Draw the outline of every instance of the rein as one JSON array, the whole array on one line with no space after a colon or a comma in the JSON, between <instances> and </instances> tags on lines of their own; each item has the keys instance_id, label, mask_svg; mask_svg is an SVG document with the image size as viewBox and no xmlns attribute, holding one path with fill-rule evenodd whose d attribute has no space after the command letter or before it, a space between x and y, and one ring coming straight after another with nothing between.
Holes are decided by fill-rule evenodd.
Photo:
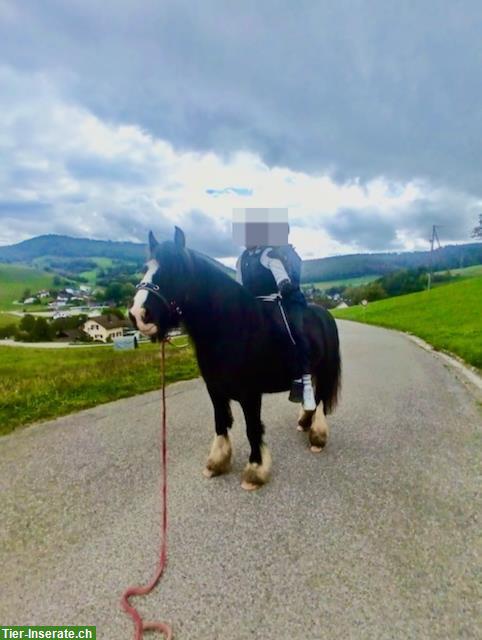
<instances>
[{"instance_id":1,"label":"rein","mask_svg":"<svg viewBox=\"0 0 482 640\"><path fill-rule=\"evenodd\" d=\"M153 578L146 586L130 587L122 594L121 605L123 609L132 619L135 625L134 640L143 640L145 631L160 631L167 640L172 640L172 629L167 623L159 622L144 622L136 609L129 602L129 597L147 595L155 588L164 572L167 560L167 433L166 412L165 383L165 340L161 344L161 377L162 399L161 442L161 494L162 516L159 566ZM153 293L155 292L148 288Z\"/></svg>"}]
</instances>

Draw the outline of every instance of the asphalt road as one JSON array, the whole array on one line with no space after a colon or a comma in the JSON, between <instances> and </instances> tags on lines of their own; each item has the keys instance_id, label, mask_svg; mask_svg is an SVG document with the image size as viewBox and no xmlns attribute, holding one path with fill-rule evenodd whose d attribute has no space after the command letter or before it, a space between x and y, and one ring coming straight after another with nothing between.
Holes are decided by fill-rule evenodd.
<instances>
[{"instance_id":1,"label":"asphalt road","mask_svg":"<svg viewBox=\"0 0 482 640\"><path fill-rule=\"evenodd\" d=\"M344 386L341 405L330 421L331 431L328 447L321 455L309 452L305 435L295 430L296 407L288 402L285 394L265 397L263 414L274 464L272 482L258 492L246 493L240 487L240 475L248 450L239 410L235 404L235 469L227 476L207 481L201 473L213 434L211 404L200 380L172 385L168 391L169 447L169 565L160 586L138 606L147 618L170 620L176 639L270 640L431 639L480 638L480 496L481 406L452 369L399 334L367 326L341 322L344 363ZM158 467L159 393L152 392L13 433L0 440L1 521L1 624L95 624L100 640L132 639L131 622L119 608L119 595L128 584L145 583L154 571L158 550L159 526Z\"/></svg>"}]
</instances>

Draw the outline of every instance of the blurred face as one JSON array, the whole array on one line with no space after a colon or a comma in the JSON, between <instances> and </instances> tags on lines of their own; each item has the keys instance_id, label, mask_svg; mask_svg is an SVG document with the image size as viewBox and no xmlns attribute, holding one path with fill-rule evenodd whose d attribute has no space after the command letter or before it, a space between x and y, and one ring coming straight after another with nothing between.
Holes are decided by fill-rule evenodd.
<instances>
[{"instance_id":1,"label":"blurred face","mask_svg":"<svg viewBox=\"0 0 482 640\"><path fill-rule=\"evenodd\" d=\"M233 218L232 231L234 244L240 246L244 246L248 249L257 246L279 246L288 244L289 225L288 220L288 209L282 208L244 208L244 209L233 209Z\"/></svg>"}]
</instances>

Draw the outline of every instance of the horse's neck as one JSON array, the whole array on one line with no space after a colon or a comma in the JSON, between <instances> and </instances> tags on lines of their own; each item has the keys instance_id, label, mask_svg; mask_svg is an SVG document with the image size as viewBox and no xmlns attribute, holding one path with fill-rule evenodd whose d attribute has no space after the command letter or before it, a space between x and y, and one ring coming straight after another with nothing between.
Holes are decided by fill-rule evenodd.
<instances>
[{"instance_id":1,"label":"horse's neck","mask_svg":"<svg viewBox=\"0 0 482 640\"><path fill-rule=\"evenodd\" d=\"M246 295L234 282L232 288L221 281L211 281L207 278L194 276L186 292L183 313L186 329L198 346L207 345L221 337L235 339L242 329L250 325L256 326L261 332L265 324L265 319L261 309L262 304Z\"/></svg>"}]
</instances>

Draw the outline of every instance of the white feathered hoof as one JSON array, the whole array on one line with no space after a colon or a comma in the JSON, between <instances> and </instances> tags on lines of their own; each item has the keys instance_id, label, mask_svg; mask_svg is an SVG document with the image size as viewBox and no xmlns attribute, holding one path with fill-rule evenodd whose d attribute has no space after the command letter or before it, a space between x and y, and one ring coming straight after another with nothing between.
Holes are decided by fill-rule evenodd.
<instances>
[{"instance_id":1,"label":"white feathered hoof","mask_svg":"<svg viewBox=\"0 0 482 640\"><path fill-rule=\"evenodd\" d=\"M216 435L214 439L206 465L203 474L206 478L210 478L216 476L229 472L231 467L232 447L228 436L220 436Z\"/></svg>"},{"instance_id":2,"label":"white feathered hoof","mask_svg":"<svg viewBox=\"0 0 482 640\"><path fill-rule=\"evenodd\" d=\"M321 452L326 445L328 437L328 426L323 415L323 421L315 419L308 433L310 448L312 452L317 453Z\"/></svg>"},{"instance_id":3,"label":"white feathered hoof","mask_svg":"<svg viewBox=\"0 0 482 640\"><path fill-rule=\"evenodd\" d=\"M297 430L300 432L304 432L308 431L312 423L313 417L316 411L307 411L301 407L300 410L299 417L298 415Z\"/></svg>"},{"instance_id":4,"label":"white feathered hoof","mask_svg":"<svg viewBox=\"0 0 482 640\"><path fill-rule=\"evenodd\" d=\"M241 485L244 490L249 491L257 490L267 483L270 477L272 462L270 453L267 447L264 444L261 448L261 452L262 460L261 464L255 463L248 463L243 471Z\"/></svg>"},{"instance_id":5,"label":"white feathered hoof","mask_svg":"<svg viewBox=\"0 0 482 640\"><path fill-rule=\"evenodd\" d=\"M328 437L329 430L323 409L323 403L320 403L312 419L311 425L308 434L311 452L318 453L322 451L326 445Z\"/></svg>"}]
</instances>

